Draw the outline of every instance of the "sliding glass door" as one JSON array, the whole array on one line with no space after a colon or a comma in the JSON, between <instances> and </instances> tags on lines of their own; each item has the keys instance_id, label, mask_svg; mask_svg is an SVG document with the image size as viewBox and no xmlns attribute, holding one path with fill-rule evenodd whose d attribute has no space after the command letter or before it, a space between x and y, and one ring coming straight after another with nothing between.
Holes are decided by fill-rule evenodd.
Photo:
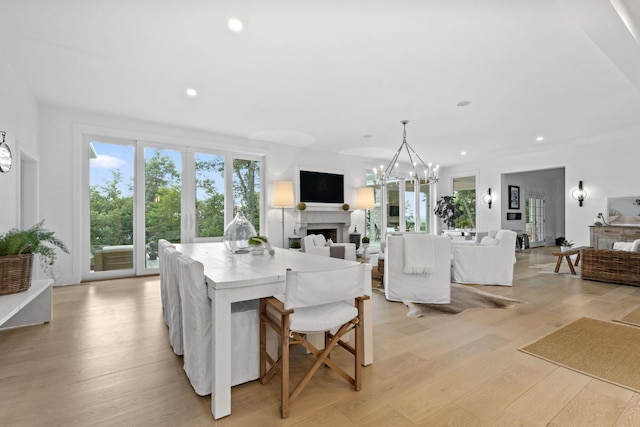
<instances>
[{"instance_id":1,"label":"sliding glass door","mask_svg":"<svg viewBox=\"0 0 640 427\"><path fill-rule=\"evenodd\" d=\"M133 274L134 268L134 141L121 140L105 138L91 138L87 143L89 147L88 224L88 242L85 254L86 265L83 276L86 280L88 273L101 277L108 277Z\"/></svg>"},{"instance_id":2,"label":"sliding glass door","mask_svg":"<svg viewBox=\"0 0 640 427\"><path fill-rule=\"evenodd\" d=\"M88 236L86 244L88 255L83 271L84 280L151 274L158 272L157 241L163 238L175 243L222 240L225 225L231 220L238 208L242 208L257 230L263 229L263 196L260 191L262 179L262 157L238 156L228 152L215 153L176 145L167 145L102 137L84 137L89 147L89 193L87 197Z\"/></svg>"}]
</instances>

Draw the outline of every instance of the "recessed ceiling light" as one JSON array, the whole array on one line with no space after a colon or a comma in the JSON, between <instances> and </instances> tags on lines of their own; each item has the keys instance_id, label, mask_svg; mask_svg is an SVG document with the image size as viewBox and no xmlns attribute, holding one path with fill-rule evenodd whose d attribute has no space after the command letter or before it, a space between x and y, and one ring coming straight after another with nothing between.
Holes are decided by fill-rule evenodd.
<instances>
[{"instance_id":1,"label":"recessed ceiling light","mask_svg":"<svg viewBox=\"0 0 640 427\"><path fill-rule=\"evenodd\" d=\"M188 96L193 97L197 96L197 92L196 90L192 88L189 88L185 91Z\"/></svg>"},{"instance_id":2,"label":"recessed ceiling light","mask_svg":"<svg viewBox=\"0 0 640 427\"><path fill-rule=\"evenodd\" d=\"M461 151L461 153L459 154L463 155L463 156L467 154L467 152L465 151Z\"/></svg>"},{"instance_id":3,"label":"recessed ceiling light","mask_svg":"<svg viewBox=\"0 0 640 427\"><path fill-rule=\"evenodd\" d=\"M540 142L544 140L544 137L540 136L539 135L536 139L536 141Z\"/></svg>"},{"instance_id":4,"label":"recessed ceiling light","mask_svg":"<svg viewBox=\"0 0 640 427\"><path fill-rule=\"evenodd\" d=\"M463 107L467 106L471 104L471 101L467 101L469 100L466 101L462 101L458 103L457 104L458 107Z\"/></svg>"},{"instance_id":5,"label":"recessed ceiling light","mask_svg":"<svg viewBox=\"0 0 640 427\"><path fill-rule=\"evenodd\" d=\"M243 28L243 24L239 19L235 18L231 18L230 20L229 18L228 25L229 29L235 32L241 32Z\"/></svg>"}]
</instances>

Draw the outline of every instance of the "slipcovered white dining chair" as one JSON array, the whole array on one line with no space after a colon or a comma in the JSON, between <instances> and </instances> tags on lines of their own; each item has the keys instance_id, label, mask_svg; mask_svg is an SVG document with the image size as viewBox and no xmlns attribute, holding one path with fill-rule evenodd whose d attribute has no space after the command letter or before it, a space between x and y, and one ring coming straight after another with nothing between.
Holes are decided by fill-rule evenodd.
<instances>
[{"instance_id":1,"label":"slipcovered white dining chair","mask_svg":"<svg viewBox=\"0 0 640 427\"><path fill-rule=\"evenodd\" d=\"M167 271L166 262L164 259L164 249L170 246L176 248L168 240L164 239L158 239L158 251L159 269L160 277L161 299L163 311L163 317L164 321L167 326L169 325L169 313L167 295L166 281Z\"/></svg>"},{"instance_id":2,"label":"slipcovered white dining chair","mask_svg":"<svg viewBox=\"0 0 640 427\"><path fill-rule=\"evenodd\" d=\"M175 354L182 355L184 350L183 345L182 314L182 308L177 270L177 257L182 254L173 247L170 246L165 248L163 253L165 262L166 272L165 282L167 291L167 299L169 315L168 317L169 335L169 340Z\"/></svg>"},{"instance_id":3,"label":"slipcovered white dining chair","mask_svg":"<svg viewBox=\"0 0 640 427\"><path fill-rule=\"evenodd\" d=\"M212 314L211 301L208 296L203 264L185 255L177 256L178 274L182 298L184 361L184 370L197 394L203 396L212 393L212 377L211 368L212 346ZM254 380L259 378L259 299L232 303L231 308L231 371L231 385L233 386ZM276 354L277 348L275 337L269 337L268 351L272 354Z\"/></svg>"},{"instance_id":4,"label":"slipcovered white dining chair","mask_svg":"<svg viewBox=\"0 0 640 427\"><path fill-rule=\"evenodd\" d=\"M260 377L263 384L268 383L274 375L279 374L281 385L281 418L288 418L291 401L296 399L319 367L323 364L335 371L353 386L357 392L361 389L361 368L363 352L363 301L370 298L364 294L365 272L364 263L339 269L324 271L287 271L285 296L264 298L260 302ZM290 394L290 352L296 345L301 345L309 352L318 358ZM329 358L329 354L338 345L354 356L353 376L348 373ZM265 349L267 326L280 335L279 361L274 360ZM306 340L306 335L324 331L325 337L325 348L320 350ZM349 331L355 328L355 346L340 339Z\"/></svg>"},{"instance_id":5,"label":"slipcovered white dining chair","mask_svg":"<svg viewBox=\"0 0 640 427\"><path fill-rule=\"evenodd\" d=\"M401 235L388 235L385 252L384 279L385 297L391 301L422 303L445 304L450 303L451 284L451 239L446 236L438 236L422 233L408 233Z\"/></svg>"}]
</instances>

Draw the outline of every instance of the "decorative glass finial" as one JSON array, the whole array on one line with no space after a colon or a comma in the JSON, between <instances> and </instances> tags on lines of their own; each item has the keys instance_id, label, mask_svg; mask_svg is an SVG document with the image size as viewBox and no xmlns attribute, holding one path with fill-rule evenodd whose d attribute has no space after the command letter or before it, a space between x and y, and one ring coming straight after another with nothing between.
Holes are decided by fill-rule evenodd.
<instances>
[{"instance_id":1,"label":"decorative glass finial","mask_svg":"<svg viewBox=\"0 0 640 427\"><path fill-rule=\"evenodd\" d=\"M227 225L224 232L223 241L226 248L233 253L237 254L249 252L251 248L249 244L249 238L256 235L256 232L254 227L244 215L241 208L238 211L233 221Z\"/></svg>"}]
</instances>

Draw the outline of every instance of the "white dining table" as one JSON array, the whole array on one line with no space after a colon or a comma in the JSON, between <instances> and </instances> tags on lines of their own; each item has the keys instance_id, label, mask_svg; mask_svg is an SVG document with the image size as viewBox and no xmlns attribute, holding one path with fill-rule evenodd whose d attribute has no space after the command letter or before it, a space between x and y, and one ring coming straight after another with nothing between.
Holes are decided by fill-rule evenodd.
<instances>
[{"instance_id":1,"label":"white dining table","mask_svg":"<svg viewBox=\"0 0 640 427\"><path fill-rule=\"evenodd\" d=\"M220 241L210 243L176 244L176 249L203 264L208 288L208 295L212 302L212 385L211 408L214 419L218 419L231 414L231 303L284 294L287 269L312 271L339 268L356 263L356 262L276 248L274 255L235 254L230 253ZM364 305L364 340L363 365L371 365L373 358L371 300L365 300ZM365 278L364 289L367 294L371 294L370 272ZM366 270L370 271L371 265Z\"/></svg>"}]
</instances>

